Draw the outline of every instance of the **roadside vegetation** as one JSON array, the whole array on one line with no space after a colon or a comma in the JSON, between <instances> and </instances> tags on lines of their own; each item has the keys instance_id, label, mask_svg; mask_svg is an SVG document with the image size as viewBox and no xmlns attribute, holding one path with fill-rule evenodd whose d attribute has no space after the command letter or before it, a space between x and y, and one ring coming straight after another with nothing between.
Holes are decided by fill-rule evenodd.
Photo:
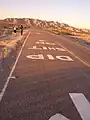
<instances>
[{"instance_id":1,"label":"roadside vegetation","mask_svg":"<svg viewBox=\"0 0 90 120\"><path fill-rule=\"evenodd\" d=\"M88 32L89 33L81 31L78 32L66 29L62 28L55 29L51 28L49 28L47 29L46 30L53 33L57 35L69 35L71 37L76 39L83 40L86 44L90 44L90 33Z\"/></svg>"}]
</instances>

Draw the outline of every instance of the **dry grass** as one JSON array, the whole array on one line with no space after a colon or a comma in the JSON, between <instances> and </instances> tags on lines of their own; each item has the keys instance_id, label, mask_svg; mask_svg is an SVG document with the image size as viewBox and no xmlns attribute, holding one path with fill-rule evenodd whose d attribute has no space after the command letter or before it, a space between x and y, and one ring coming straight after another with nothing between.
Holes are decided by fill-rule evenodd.
<instances>
[{"instance_id":1,"label":"dry grass","mask_svg":"<svg viewBox=\"0 0 90 120\"><path fill-rule=\"evenodd\" d=\"M0 41L0 46L4 46L12 49L16 49L16 48L18 44L22 38L22 36L14 34L12 34L12 40L4 40Z\"/></svg>"},{"instance_id":2,"label":"dry grass","mask_svg":"<svg viewBox=\"0 0 90 120\"><path fill-rule=\"evenodd\" d=\"M74 38L80 39L88 43L90 43L90 35L86 36L70 36Z\"/></svg>"},{"instance_id":3,"label":"dry grass","mask_svg":"<svg viewBox=\"0 0 90 120\"><path fill-rule=\"evenodd\" d=\"M67 35L71 35L71 37L76 38L77 38L86 42L86 43L90 43L90 34L80 33L76 33L74 31L75 35L74 35L72 31L63 29L56 29L50 28L46 30L48 30L48 31L58 35L63 34Z\"/></svg>"}]
</instances>

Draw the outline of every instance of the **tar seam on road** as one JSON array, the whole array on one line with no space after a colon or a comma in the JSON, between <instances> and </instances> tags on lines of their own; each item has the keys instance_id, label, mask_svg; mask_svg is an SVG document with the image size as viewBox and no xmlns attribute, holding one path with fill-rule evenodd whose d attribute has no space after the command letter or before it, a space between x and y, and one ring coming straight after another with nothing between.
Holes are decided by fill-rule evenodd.
<instances>
[{"instance_id":1,"label":"tar seam on road","mask_svg":"<svg viewBox=\"0 0 90 120\"><path fill-rule=\"evenodd\" d=\"M72 52L65 47L60 43L56 42L57 43L68 52L81 62L85 65L90 68L90 64L85 61L84 61L80 58L77 56Z\"/></svg>"},{"instance_id":2,"label":"tar seam on road","mask_svg":"<svg viewBox=\"0 0 90 120\"><path fill-rule=\"evenodd\" d=\"M6 90L11 77L14 71L18 61L22 52L28 38L30 34L30 31L26 38L23 44L19 53L15 62L9 75L6 82L5 83L5 84L0 94L0 103L2 99Z\"/></svg>"}]
</instances>

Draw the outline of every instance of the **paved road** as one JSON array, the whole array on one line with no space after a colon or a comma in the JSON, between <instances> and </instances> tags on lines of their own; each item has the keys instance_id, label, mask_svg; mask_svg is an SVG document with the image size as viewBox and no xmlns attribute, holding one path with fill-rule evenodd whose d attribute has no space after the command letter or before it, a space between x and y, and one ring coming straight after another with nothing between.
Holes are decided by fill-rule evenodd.
<instances>
[{"instance_id":1,"label":"paved road","mask_svg":"<svg viewBox=\"0 0 90 120\"><path fill-rule=\"evenodd\" d=\"M11 79L9 82L8 86L2 99L0 103L0 120L54 120L59 120L58 118L52 119L50 119L52 116L57 114L57 113L61 114L67 118L67 119L68 120L90 120L90 115L87 119L88 114L89 116L88 110L90 109L88 101L90 101L90 57L89 52L90 54L90 49L88 49L69 40L69 38L61 36L58 37L47 32L42 30L43 31L35 29L34 29L30 31L31 33L28 37L26 43L24 47L12 76L17 76L17 78L15 79ZM77 96L76 98L75 96L75 100L73 103L74 98L73 95ZM60 117L60 120L66 120L66 119L64 119ZM86 102L87 100L87 107L85 106ZM69 94L71 93L77 93L75 94ZM82 94L77 94L80 93ZM76 107L75 105L76 102Z\"/></svg>"},{"instance_id":2,"label":"paved road","mask_svg":"<svg viewBox=\"0 0 90 120\"><path fill-rule=\"evenodd\" d=\"M0 70L0 93L2 91L2 87L3 88L6 81L8 77L14 63L16 59L16 57L20 49L20 47L19 45L17 50L14 49L10 49L11 52L10 52L8 56L4 58L3 67L3 71ZM29 31L25 31L23 36L17 36L10 40L13 40L21 40L22 44L24 40L28 33L27 32ZM2 47L3 48L6 46L1 46L0 49L0 53L2 51ZM7 36L7 38L8 38L8 37ZM15 39L15 38L16 38L17 39Z\"/></svg>"}]
</instances>

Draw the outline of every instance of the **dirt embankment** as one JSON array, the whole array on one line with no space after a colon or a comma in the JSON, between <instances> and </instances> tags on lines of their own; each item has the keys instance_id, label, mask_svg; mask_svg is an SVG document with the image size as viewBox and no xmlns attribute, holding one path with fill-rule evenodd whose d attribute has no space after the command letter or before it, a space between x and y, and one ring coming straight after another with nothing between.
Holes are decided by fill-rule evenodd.
<instances>
[{"instance_id":1,"label":"dirt embankment","mask_svg":"<svg viewBox=\"0 0 90 120\"><path fill-rule=\"evenodd\" d=\"M0 52L2 52L4 48L6 50L8 54L7 55L13 50L16 50L22 45L27 33L28 33L28 30L25 30L23 35L21 37L20 33L14 34L12 34L9 38L11 39L8 39L8 35L6 38L6 39L1 38L0 43ZM5 57L7 57L6 55Z\"/></svg>"}]
</instances>

